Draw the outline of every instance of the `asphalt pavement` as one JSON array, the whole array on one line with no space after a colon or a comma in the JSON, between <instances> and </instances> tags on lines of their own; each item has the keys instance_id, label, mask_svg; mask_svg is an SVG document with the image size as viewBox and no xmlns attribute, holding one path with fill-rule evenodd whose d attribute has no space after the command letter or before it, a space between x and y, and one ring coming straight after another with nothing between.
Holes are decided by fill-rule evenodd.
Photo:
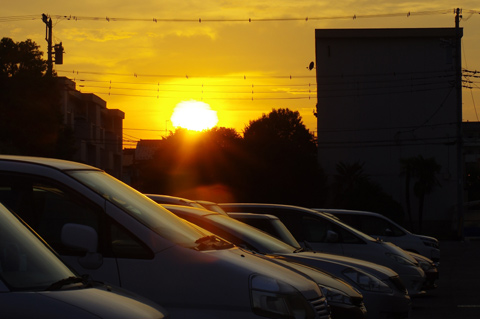
<instances>
[{"instance_id":1,"label":"asphalt pavement","mask_svg":"<svg viewBox=\"0 0 480 319\"><path fill-rule=\"evenodd\" d=\"M439 319L480 319L480 239L472 239L463 241L440 241L441 258L439 269L440 278L438 284L438 288L428 291L425 295L412 298L413 309L411 319L428 319L432 318Z\"/></svg>"}]
</instances>

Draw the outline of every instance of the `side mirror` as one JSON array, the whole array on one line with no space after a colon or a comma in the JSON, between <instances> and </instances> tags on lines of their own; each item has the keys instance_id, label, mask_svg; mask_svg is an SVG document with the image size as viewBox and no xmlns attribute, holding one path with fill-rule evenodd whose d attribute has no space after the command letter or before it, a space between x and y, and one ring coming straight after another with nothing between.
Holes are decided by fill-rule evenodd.
<instances>
[{"instance_id":1,"label":"side mirror","mask_svg":"<svg viewBox=\"0 0 480 319\"><path fill-rule=\"evenodd\" d=\"M326 238L326 242L329 243L333 243L338 242L339 237L337 233L335 231L329 230L327 232Z\"/></svg>"},{"instance_id":2,"label":"side mirror","mask_svg":"<svg viewBox=\"0 0 480 319\"><path fill-rule=\"evenodd\" d=\"M84 225L68 223L62 227L61 238L63 244L75 248L79 248L85 251L86 255L78 259L79 264L84 268L89 269L98 269L103 263L103 258L101 254L97 253L98 241L98 234L92 227Z\"/></svg>"}]
</instances>

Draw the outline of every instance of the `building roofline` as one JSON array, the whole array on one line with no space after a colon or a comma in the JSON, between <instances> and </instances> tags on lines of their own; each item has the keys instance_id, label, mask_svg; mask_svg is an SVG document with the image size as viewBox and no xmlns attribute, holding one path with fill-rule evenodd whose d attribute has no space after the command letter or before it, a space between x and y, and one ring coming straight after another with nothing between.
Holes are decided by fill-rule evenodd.
<instances>
[{"instance_id":1,"label":"building roofline","mask_svg":"<svg viewBox=\"0 0 480 319\"><path fill-rule=\"evenodd\" d=\"M454 37L458 34L456 28L384 28L386 29L379 28L377 29L315 29L315 38L377 38L386 37L390 38L395 37L407 37L411 38L416 37ZM463 28L459 28L460 36L463 36Z\"/></svg>"}]
</instances>

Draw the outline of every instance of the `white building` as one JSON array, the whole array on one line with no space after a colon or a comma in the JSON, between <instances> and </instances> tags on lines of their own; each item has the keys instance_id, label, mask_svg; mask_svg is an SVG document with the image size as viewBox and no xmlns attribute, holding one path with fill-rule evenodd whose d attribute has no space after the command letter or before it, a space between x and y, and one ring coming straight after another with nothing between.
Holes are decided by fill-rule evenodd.
<instances>
[{"instance_id":1,"label":"white building","mask_svg":"<svg viewBox=\"0 0 480 319\"><path fill-rule=\"evenodd\" d=\"M425 198L423 230L427 233L457 232L458 222L456 208L462 193L458 186L463 177L459 173L458 132L461 119L461 92L456 85L461 66L456 59L458 45L462 35L462 29L448 28L423 29L316 29L317 110L319 155L320 164L331 179L336 173L336 164L341 161L347 163L364 162L364 171L374 181L380 184L384 190L405 207L405 178L400 176L401 170L400 160L421 155L425 158L434 158L441 167L441 172L437 177L441 185ZM417 217L418 203L412 193L411 197L413 217Z\"/></svg>"}]
</instances>

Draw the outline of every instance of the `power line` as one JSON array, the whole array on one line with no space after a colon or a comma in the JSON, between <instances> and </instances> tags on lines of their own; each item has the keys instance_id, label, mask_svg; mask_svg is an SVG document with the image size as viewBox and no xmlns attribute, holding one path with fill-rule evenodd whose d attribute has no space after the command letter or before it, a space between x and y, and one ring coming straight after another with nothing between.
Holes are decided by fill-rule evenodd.
<instances>
[{"instance_id":1,"label":"power line","mask_svg":"<svg viewBox=\"0 0 480 319\"><path fill-rule=\"evenodd\" d=\"M0 22L13 22L18 21L33 20L37 20L42 19L42 15L40 14L36 14L34 15L28 15L16 16L12 16L0 17Z\"/></svg>"},{"instance_id":2,"label":"power line","mask_svg":"<svg viewBox=\"0 0 480 319\"><path fill-rule=\"evenodd\" d=\"M64 70L55 70L59 73L72 74L77 75L81 74L102 75L123 76L128 77L132 77L136 78L141 77L170 78L183 79L209 79L215 78L244 80L251 79L286 79L291 80L295 79L316 78L315 75L270 75L266 76L256 75L230 75L192 75L184 74L186 75L158 74L127 73L102 72L92 71L84 71L74 70L70 71Z\"/></svg>"},{"instance_id":3,"label":"power line","mask_svg":"<svg viewBox=\"0 0 480 319\"><path fill-rule=\"evenodd\" d=\"M337 16L333 16L289 17L257 18L168 18L157 18L153 17L149 18L108 17L71 15L48 15L53 19L72 21L86 21L111 22L137 22L160 23L205 23L236 22L252 23L253 22L301 22L331 20L355 20L360 19L383 18L405 17L407 18L415 16L444 15L454 13L451 9L446 9L442 10L420 11L412 11L391 13L369 14L355 14ZM0 17L0 22L5 22L31 20L41 19L41 14L34 15L10 16ZM480 11L463 9L463 13L470 14L478 14Z\"/></svg>"}]
</instances>

